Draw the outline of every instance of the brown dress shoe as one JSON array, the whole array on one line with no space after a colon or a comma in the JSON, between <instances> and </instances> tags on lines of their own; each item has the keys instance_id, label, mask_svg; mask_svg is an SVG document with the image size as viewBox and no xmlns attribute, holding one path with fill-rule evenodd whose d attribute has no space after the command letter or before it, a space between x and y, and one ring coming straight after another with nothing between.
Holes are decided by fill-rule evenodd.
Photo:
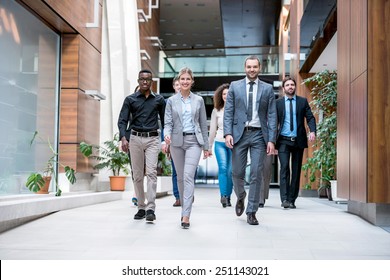
<instances>
[{"instance_id":1,"label":"brown dress shoe","mask_svg":"<svg viewBox=\"0 0 390 280\"><path fill-rule=\"evenodd\" d=\"M253 213L248 213L247 216L247 223L251 225L259 225L259 223L255 215L257 213L251 212Z\"/></svg>"},{"instance_id":2,"label":"brown dress shoe","mask_svg":"<svg viewBox=\"0 0 390 280\"><path fill-rule=\"evenodd\" d=\"M180 201L178 198L173 205L173 207L180 207L181 205Z\"/></svg>"}]
</instances>

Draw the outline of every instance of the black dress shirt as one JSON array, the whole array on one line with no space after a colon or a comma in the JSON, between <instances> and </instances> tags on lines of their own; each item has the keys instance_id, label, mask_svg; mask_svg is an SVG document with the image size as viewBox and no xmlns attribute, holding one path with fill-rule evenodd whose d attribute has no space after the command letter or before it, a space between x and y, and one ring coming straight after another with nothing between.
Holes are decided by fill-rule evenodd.
<instances>
[{"instance_id":1,"label":"black dress shirt","mask_svg":"<svg viewBox=\"0 0 390 280\"><path fill-rule=\"evenodd\" d=\"M138 91L132 94L131 94L125 98L119 117L118 122L119 135L120 139L124 136L129 140L129 135L131 130L142 132L148 132L155 131L159 128L158 117L160 115L161 127L165 126L164 125L165 101L163 96L156 94L152 92L147 98L140 92Z\"/></svg>"}]
</instances>

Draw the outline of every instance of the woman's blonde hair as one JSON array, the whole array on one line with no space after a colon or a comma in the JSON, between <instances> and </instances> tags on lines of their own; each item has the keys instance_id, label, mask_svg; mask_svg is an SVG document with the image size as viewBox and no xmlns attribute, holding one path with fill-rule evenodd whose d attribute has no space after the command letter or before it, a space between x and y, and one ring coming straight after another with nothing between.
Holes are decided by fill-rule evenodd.
<instances>
[{"instance_id":1,"label":"woman's blonde hair","mask_svg":"<svg viewBox=\"0 0 390 280\"><path fill-rule=\"evenodd\" d=\"M180 79L181 75L185 74L189 74L194 84L194 78L193 73L191 69L187 67L185 67L181 69L180 70L177 76L180 81Z\"/></svg>"}]
</instances>

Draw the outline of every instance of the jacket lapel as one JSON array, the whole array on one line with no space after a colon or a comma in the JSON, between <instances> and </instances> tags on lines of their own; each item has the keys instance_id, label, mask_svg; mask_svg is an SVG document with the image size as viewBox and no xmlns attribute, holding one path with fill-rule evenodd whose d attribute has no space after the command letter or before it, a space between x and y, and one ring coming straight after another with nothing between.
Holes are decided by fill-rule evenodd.
<instances>
[{"instance_id":1,"label":"jacket lapel","mask_svg":"<svg viewBox=\"0 0 390 280\"><path fill-rule=\"evenodd\" d=\"M195 97L193 93L191 91L190 99L191 97L191 114L194 125L195 123L195 114L197 105L195 101Z\"/></svg>"},{"instance_id":2,"label":"jacket lapel","mask_svg":"<svg viewBox=\"0 0 390 280\"><path fill-rule=\"evenodd\" d=\"M256 98L256 102L258 106L258 112L260 112L260 107L261 103L260 101L262 97L263 90L263 86L261 82L259 81L261 80L258 80L257 93Z\"/></svg>"},{"instance_id":3,"label":"jacket lapel","mask_svg":"<svg viewBox=\"0 0 390 280\"><path fill-rule=\"evenodd\" d=\"M175 100L174 104L175 106L175 110L177 111L181 125L183 123L182 118L182 109L181 98L181 94L179 93L177 93L175 97L176 97Z\"/></svg>"},{"instance_id":4,"label":"jacket lapel","mask_svg":"<svg viewBox=\"0 0 390 280\"><path fill-rule=\"evenodd\" d=\"M241 89L243 93L243 94L238 95L241 97L239 98L242 98L244 100L245 108L249 107L248 106L247 96L246 89L246 80L245 77L242 81L241 85Z\"/></svg>"}]
</instances>

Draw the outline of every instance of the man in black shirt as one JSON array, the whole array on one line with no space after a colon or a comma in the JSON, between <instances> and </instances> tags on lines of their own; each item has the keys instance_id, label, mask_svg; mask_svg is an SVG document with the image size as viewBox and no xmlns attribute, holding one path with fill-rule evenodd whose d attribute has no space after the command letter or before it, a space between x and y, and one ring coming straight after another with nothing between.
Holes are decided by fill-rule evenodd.
<instances>
[{"instance_id":1,"label":"man in black shirt","mask_svg":"<svg viewBox=\"0 0 390 280\"><path fill-rule=\"evenodd\" d=\"M148 70L140 70L138 78L139 90L125 98L118 120L118 125L123 152L130 150L130 154L132 166L134 187L135 193L138 199L138 211L133 218L139 220L146 217L146 222L152 222L156 219L155 212L155 204L157 181L157 168L158 154L160 150L160 142L158 130L159 129L158 116L160 116L161 126L164 127L165 101L163 97L151 91L152 77L152 73ZM147 202L145 202L144 181L144 174L147 178ZM126 138L126 132L130 131L129 142Z\"/></svg>"}]
</instances>

